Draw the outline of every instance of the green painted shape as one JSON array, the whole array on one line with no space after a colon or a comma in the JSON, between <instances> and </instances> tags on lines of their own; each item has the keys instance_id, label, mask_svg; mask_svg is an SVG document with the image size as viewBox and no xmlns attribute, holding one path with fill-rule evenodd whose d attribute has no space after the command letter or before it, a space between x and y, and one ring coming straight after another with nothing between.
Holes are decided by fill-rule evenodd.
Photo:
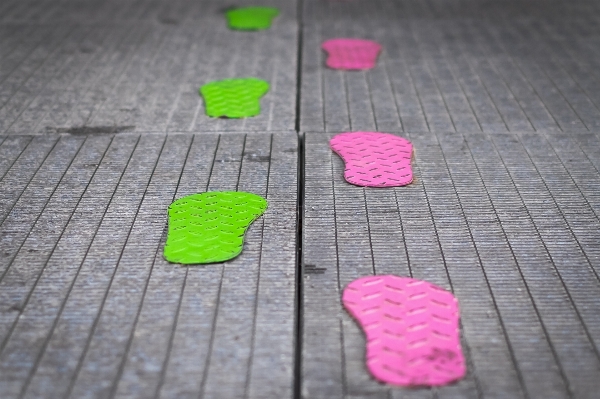
<instances>
[{"instance_id":1,"label":"green painted shape","mask_svg":"<svg viewBox=\"0 0 600 399\"><path fill-rule=\"evenodd\" d=\"M239 8L227 11L226 15L230 29L241 30L261 30L270 28L273 19L279 14L279 10L277 8L256 6L254 7L249 7Z\"/></svg>"},{"instance_id":2,"label":"green painted shape","mask_svg":"<svg viewBox=\"0 0 600 399\"><path fill-rule=\"evenodd\" d=\"M251 117L260 114L260 103L259 99L269 90L269 83L263 80L255 78L241 78L237 79L227 79L208 83L202 86L199 91L205 101L206 114L211 117L219 117L238 118Z\"/></svg>"},{"instance_id":3,"label":"green painted shape","mask_svg":"<svg viewBox=\"0 0 600 399\"><path fill-rule=\"evenodd\" d=\"M267 208L267 200L255 194L245 192L223 191L221 192L207 192L186 196L175 201L168 207L168 235L164 250L164 258L170 262L184 264L203 264L227 261L239 255L243 248L245 232L252 222L262 215Z\"/></svg>"}]
</instances>

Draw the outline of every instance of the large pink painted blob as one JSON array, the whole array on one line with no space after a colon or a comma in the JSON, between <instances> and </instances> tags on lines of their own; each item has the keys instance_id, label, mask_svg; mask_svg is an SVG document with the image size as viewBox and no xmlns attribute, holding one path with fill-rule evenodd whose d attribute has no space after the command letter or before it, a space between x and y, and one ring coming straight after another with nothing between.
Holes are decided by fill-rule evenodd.
<instances>
[{"instance_id":1,"label":"large pink painted blob","mask_svg":"<svg viewBox=\"0 0 600 399\"><path fill-rule=\"evenodd\" d=\"M381 45L373 41L361 39L338 38L328 40L322 43L322 48L329 54L325 64L332 69L354 70L362 70L374 68L376 64L376 60L378 55L381 50Z\"/></svg>"},{"instance_id":2,"label":"large pink painted blob","mask_svg":"<svg viewBox=\"0 0 600 399\"><path fill-rule=\"evenodd\" d=\"M379 187L388 187L403 186L412 182L413 174L411 166L412 148L412 143L405 139L388 133L368 132L349 132L336 135L330 141L330 146L345 162L344 178L350 183L360 186Z\"/></svg>"},{"instance_id":3,"label":"large pink painted blob","mask_svg":"<svg viewBox=\"0 0 600 399\"><path fill-rule=\"evenodd\" d=\"M439 287L424 281L390 275L381 275L360 278L349 284L343 291L343 303L347 310L360 324L366 336L367 344L366 360L369 371L376 379L391 384L403 386L438 386L447 384L462 378L466 371L465 362L459 339L459 313L457 300L451 293Z\"/></svg>"}]
</instances>

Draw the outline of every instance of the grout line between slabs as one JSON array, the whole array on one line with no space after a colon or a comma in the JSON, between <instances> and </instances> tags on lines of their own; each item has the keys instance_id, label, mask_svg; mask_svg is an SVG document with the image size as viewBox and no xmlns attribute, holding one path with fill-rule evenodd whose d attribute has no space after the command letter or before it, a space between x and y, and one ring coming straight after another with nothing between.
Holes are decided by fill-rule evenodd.
<instances>
[{"instance_id":1,"label":"grout line between slabs","mask_svg":"<svg viewBox=\"0 0 600 399\"><path fill-rule=\"evenodd\" d=\"M304 134L300 131L301 123L301 103L303 48L303 31L304 27L303 20L303 0L297 0L296 15L297 13L297 45L296 86L296 112L295 129L297 137L297 174L296 239L296 271L295 275L296 281L295 308L294 322L295 326L295 352L293 378L293 399L302 399L302 365L303 343L302 339L303 331L303 230L304 204L304 169L305 165Z\"/></svg>"},{"instance_id":2,"label":"grout line between slabs","mask_svg":"<svg viewBox=\"0 0 600 399\"><path fill-rule=\"evenodd\" d=\"M296 271L295 275L296 281L296 295L295 300L296 304L295 325L295 345L296 351L294 369L294 399L302 399L302 357L303 343L302 339L303 327L303 278L304 274L303 249L304 193L305 147L305 137L303 134L298 136L298 153L297 170L298 178L297 191L296 240L297 244L296 259Z\"/></svg>"}]
</instances>

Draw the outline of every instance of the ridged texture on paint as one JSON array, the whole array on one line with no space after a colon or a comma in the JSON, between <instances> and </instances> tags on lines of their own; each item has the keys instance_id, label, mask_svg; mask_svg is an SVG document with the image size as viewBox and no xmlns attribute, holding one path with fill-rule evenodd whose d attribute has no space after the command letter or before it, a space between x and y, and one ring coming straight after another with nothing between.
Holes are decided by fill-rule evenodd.
<instances>
[{"instance_id":1,"label":"ridged texture on paint","mask_svg":"<svg viewBox=\"0 0 600 399\"><path fill-rule=\"evenodd\" d=\"M466 371L465 362L460 343L459 332L459 313L457 300L451 293L439 287L424 281L390 275L363 277L354 281L345 288L343 294L343 304L348 311L360 324L366 336L367 343L366 360L369 371L378 380L395 385L408 386L438 386L447 384L462 378Z\"/></svg>"},{"instance_id":2,"label":"ridged texture on paint","mask_svg":"<svg viewBox=\"0 0 600 399\"><path fill-rule=\"evenodd\" d=\"M169 222L167 239L164 250L164 258L171 262L185 264L196 264L222 262L233 258L240 254L243 248L245 232L252 222L265 212L268 202L263 198L252 193L223 191L225 192L209 192L191 195L178 199L169 206L168 212Z\"/></svg>"},{"instance_id":3,"label":"ridged texture on paint","mask_svg":"<svg viewBox=\"0 0 600 399\"><path fill-rule=\"evenodd\" d=\"M322 47L328 54L326 65L332 69L353 70L364 70L374 68L376 64L377 57L382 48L380 44L373 41L361 39L338 38L328 40L322 43Z\"/></svg>"},{"instance_id":4,"label":"ridged texture on paint","mask_svg":"<svg viewBox=\"0 0 600 399\"><path fill-rule=\"evenodd\" d=\"M345 162L344 178L350 183L360 186L379 187L405 186L413 181L413 175L411 164L412 150L412 143L404 138L385 133L369 132L349 132L336 135L330 141L330 146Z\"/></svg>"},{"instance_id":5,"label":"ridged texture on paint","mask_svg":"<svg viewBox=\"0 0 600 399\"><path fill-rule=\"evenodd\" d=\"M261 30L270 28L273 19L279 14L279 10L276 8L255 6L257 7L249 7L239 8L227 11L226 15L229 27L235 30Z\"/></svg>"},{"instance_id":6,"label":"ridged texture on paint","mask_svg":"<svg viewBox=\"0 0 600 399\"><path fill-rule=\"evenodd\" d=\"M255 78L242 78L238 79L228 79L207 83L200 88L200 93L204 99L206 111L206 114L211 117L217 117L238 118L251 117L260 114L260 99L269 89L269 84L265 81Z\"/></svg>"}]
</instances>

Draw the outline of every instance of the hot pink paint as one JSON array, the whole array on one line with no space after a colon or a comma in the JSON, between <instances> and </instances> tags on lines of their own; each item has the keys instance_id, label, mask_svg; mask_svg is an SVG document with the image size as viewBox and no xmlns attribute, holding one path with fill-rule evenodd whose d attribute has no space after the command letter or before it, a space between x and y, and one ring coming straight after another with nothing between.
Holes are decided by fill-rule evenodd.
<instances>
[{"instance_id":1,"label":"hot pink paint","mask_svg":"<svg viewBox=\"0 0 600 399\"><path fill-rule=\"evenodd\" d=\"M330 141L330 147L346 162L344 177L349 183L361 186L378 187L386 187L403 186L412 182L413 174L411 166L412 148L411 142L401 137L386 133L370 132L349 132L336 135Z\"/></svg>"},{"instance_id":2,"label":"hot pink paint","mask_svg":"<svg viewBox=\"0 0 600 399\"><path fill-rule=\"evenodd\" d=\"M382 275L359 278L348 285L343 291L343 303L347 310L361 325L367 339L366 362L370 373L378 380L399 386L438 386L448 384L465 376L466 368L459 337L459 312L457 300L451 293L439 287L424 281L390 275Z\"/></svg>"},{"instance_id":3,"label":"hot pink paint","mask_svg":"<svg viewBox=\"0 0 600 399\"><path fill-rule=\"evenodd\" d=\"M370 69L375 67L377 57L382 47L377 42L361 39L338 38L328 40L322 43L322 48L329 54L325 64L332 69L354 70L361 70Z\"/></svg>"}]
</instances>

